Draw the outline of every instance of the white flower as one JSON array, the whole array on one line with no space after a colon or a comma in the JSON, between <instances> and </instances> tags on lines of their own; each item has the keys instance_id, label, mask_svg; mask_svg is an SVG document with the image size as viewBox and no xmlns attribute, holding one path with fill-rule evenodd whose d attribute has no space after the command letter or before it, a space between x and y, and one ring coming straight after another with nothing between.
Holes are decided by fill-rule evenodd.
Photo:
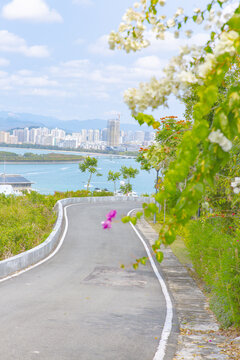
<instances>
[{"instance_id":1,"label":"white flower","mask_svg":"<svg viewBox=\"0 0 240 360\"><path fill-rule=\"evenodd\" d=\"M184 13L184 9L182 8L178 8L175 14L176 18L177 17L183 14Z\"/></svg>"},{"instance_id":2,"label":"white flower","mask_svg":"<svg viewBox=\"0 0 240 360\"><path fill-rule=\"evenodd\" d=\"M222 132L218 129L219 130L213 131L211 132L208 138L211 143L217 143L225 152L229 152L231 150L232 146L232 142L226 138Z\"/></svg>"},{"instance_id":3,"label":"white flower","mask_svg":"<svg viewBox=\"0 0 240 360\"><path fill-rule=\"evenodd\" d=\"M192 35L193 31L191 30L187 30L186 29L185 34L189 39Z\"/></svg>"},{"instance_id":4,"label":"white flower","mask_svg":"<svg viewBox=\"0 0 240 360\"><path fill-rule=\"evenodd\" d=\"M174 37L177 38L179 38L179 34L180 36L179 31L175 31L174 33Z\"/></svg>"},{"instance_id":5,"label":"white flower","mask_svg":"<svg viewBox=\"0 0 240 360\"><path fill-rule=\"evenodd\" d=\"M177 77L180 82L187 83L196 83L197 81L197 80L194 74L190 72L185 71L181 71L177 76Z\"/></svg>"},{"instance_id":6,"label":"white flower","mask_svg":"<svg viewBox=\"0 0 240 360\"><path fill-rule=\"evenodd\" d=\"M201 15L198 15L196 21L197 24L201 24L203 21L203 19Z\"/></svg>"},{"instance_id":7,"label":"white flower","mask_svg":"<svg viewBox=\"0 0 240 360\"><path fill-rule=\"evenodd\" d=\"M240 188L237 188L237 187L233 189L233 191L235 194L239 194L240 190Z\"/></svg>"},{"instance_id":8,"label":"white flower","mask_svg":"<svg viewBox=\"0 0 240 360\"><path fill-rule=\"evenodd\" d=\"M200 77L205 78L207 74L211 71L213 67L215 62L215 58L213 54L209 53L208 53L203 64L199 65L198 69L198 73Z\"/></svg>"},{"instance_id":9,"label":"white flower","mask_svg":"<svg viewBox=\"0 0 240 360\"><path fill-rule=\"evenodd\" d=\"M194 13L200 13L201 11L201 9L199 8L195 8L194 11Z\"/></svg>"},{"instance_id":10,"label":"white flower","mask_svg":"<svg viewBox=\"0 0 240 360\"><path fill-rule=\"evenodd\" d=\"M133 7L135 8L139 8L140 7L140 3L136 2L137 3L134 3Z\"/></svg>"},{"instance_id":11,"label":"white flower","mask_svg":"<svg viewBox=\"0 0 240 360\"><path fill-rule=\"evenodd\" d=\"M176 24L175 20L173 19L169 19L167 22L167 26L170 28L175 26Z\"/></svg>"},{"instance_id":12,"label":"white flower","mask_svg":"<svg viewBox=\"0 0 240 360\"><path fill-rule=\"evenodd\" d=\"M216 46L214 50L214 53L216 57L217 57L224 53L229 52L232 57L236 52L234 45L235 40L239 37L238 33L232 30L228 32L223 32L220 37L219 41Z\"/></svg>"}]
</instances>

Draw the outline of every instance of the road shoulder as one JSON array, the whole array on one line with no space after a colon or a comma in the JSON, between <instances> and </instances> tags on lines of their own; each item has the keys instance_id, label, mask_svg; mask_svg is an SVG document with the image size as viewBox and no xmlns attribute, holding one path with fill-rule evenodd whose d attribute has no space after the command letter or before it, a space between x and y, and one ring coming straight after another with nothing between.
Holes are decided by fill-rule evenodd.
<instances>
[{"instance_id":1,"label":"road shoulder","mask_svg":"<svg viewBox=\"0 0 240 360\"><path fill-rule=\"evenodd\" d=\"M226 342L226 338L220 334L218 324L213 314L210 310L206 298L193 279L185 267L181 264L173 253L170 248L163 247L164 259L160 266L164 277L167 283L175 302L180 329L180 333L178 339L177 351L173 360L211 359L224 360L230 359L225 352L223 344ZM142 218L136 226L151 246L157 238L157 234L149 224Z\"/></svg>"}]
</instances>

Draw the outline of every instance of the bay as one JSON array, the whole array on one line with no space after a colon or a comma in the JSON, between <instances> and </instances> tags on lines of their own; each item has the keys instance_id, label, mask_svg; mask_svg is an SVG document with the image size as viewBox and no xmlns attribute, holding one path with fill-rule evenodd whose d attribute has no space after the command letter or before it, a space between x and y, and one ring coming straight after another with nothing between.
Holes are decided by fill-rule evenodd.
<instances>
[{"instance_id":1,"label":"bay","mask_svg":"<svg viewBox=\"0 0 240 360\"><path fill-rule=\"evenodd\" d=\"M39 164L7 164L5 167L6 174L19 174L25 177L34 183L32 187L43 194L52 194L56 191L66 191L84 189L87 182L88 176L86 173L81 173L78 167L78 164L63 163L53 164ZM155 171L147 172L141 170L139 164L132 158L120 158L115 156L94 154L94 155L98 160L98 170L102 175L101 177L93 176L90 189L92 190L96 187L101 189L105 188L113 192L114 187L112 182L107 181L108 172L111 170L115 172L120 170L121 166L123 165L128 167L131 166L139 170L139 174L131 181L133 188L139 195L144 194L150 194L154 193L154 184L156 173ZM37 154L56 152L51 150L34 149L12 148L0 148L0 151L5 151L14 152L19 154L23 154L27 152L31 152ZM0 173L4 172L4 164L0 162ZM117 190L120 185L117 181ZM86 152L81 154L86 157ZM61 153L67 153L63 151L57 151ZM68 153L77 154L74 151Z\"/></svg>"}]
</instances>

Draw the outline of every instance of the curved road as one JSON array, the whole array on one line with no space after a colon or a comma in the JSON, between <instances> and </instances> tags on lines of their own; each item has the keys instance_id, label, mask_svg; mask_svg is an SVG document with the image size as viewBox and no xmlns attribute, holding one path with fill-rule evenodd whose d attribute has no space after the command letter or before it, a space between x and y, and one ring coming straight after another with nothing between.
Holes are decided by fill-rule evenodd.
<instances>
[{"instance_id":1,"label":"curved road","mask_svg":"<svg viewBox=\"0 0 240 360\"><path fill-rule=\"evenodd\" d=\"M126 203L82 204L72 206L67 209L69 227L62 247L54 257L38 267L0 284L0 348L2 360L140 360L152 360L157 350L166 315L165 302L159 283L149 264L137 271L133 270L131 265L137 257L146 256L145 250L139 239L129 224L123 225L120 218L134 207L139 207L139 203L125 202ZM101 223L105 218L106 213L112 209L116 209L118 213L111 230L101 230ZM167 349L166 360L171 360L174 354L176 334L172 332ZM122 262L127 267L123 270L119 268Z\"/></svg>"}]
</instances>

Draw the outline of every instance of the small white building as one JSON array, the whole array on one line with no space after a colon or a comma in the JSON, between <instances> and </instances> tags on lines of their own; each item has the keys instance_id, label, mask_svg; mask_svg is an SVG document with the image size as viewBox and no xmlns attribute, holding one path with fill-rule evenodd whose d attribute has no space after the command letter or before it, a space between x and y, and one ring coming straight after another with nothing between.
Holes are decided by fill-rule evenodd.
<instances>
[{"instance_id":1,"label":"small white building","mask_svg":"<svg viewBox=\"0 0 240 360\"><path fill-rule=\"evenodd\" d=\"M0 185L0 194L3 194L7 196L9 195L13 195L15 194L12 186L10 185Z\"/></svg>"},{"instance_id":2,"label":"small white building","mask_svg":"<svg viewBox=\"0 0 240 360\"><path fill-rule=\"evenodd\" d=\"M10 174L0 174L0 186L6 186L8 185L12 187L13 189L14 194L20 195L22 191L26 191L30 192L31 191L31 187L33 183L20 175Z\"/></svg>"}]
</instances>

